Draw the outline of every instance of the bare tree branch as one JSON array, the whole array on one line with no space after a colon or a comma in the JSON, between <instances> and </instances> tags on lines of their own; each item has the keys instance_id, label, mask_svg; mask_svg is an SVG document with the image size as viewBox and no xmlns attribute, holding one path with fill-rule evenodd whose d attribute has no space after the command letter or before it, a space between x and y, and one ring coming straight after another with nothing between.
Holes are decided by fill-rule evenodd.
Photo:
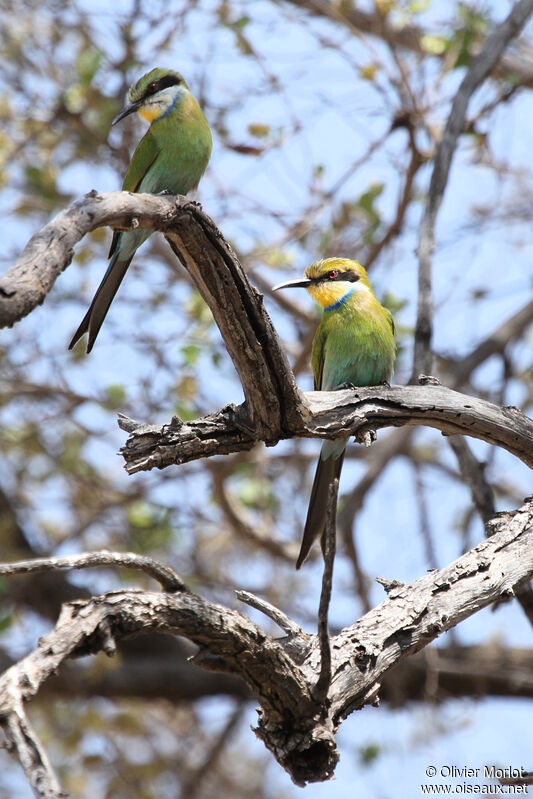
<instances>
[{"instance_id":1,"label":"bare tree branch","mask_svg":"<svg viewBox=\"0 0 533 799\"><path fill-rule=\"evenodd\" d=\"M431 346L433 325L432 256L435 244L435 228L437 216L444 194L453 157L459 136L464 127L466 113L471 96L490 74L500 59L504 50L512 39L518 34L533 11L533 0L518 0L505 20L497 26L486 40L480 52L472 60L453 102L443 135L438 147L430 182L428 199L420 229L418 253L419 260L418 283L418 303L413 368L411 382L415 382L419 372L431 373L433 359Z\"/></svg>"},{"instance_id":2,"label":"bare tree branch","mask_svg":"<svg viewBox=\"0 0 533 799\"><path fill-rule=\"evenodd\" d=\"M120 566L126 568L139 569L159 582L164 590L171 592L185 590L185 585L177 573L169 566L162 564L147 556L142 556L135 553L115 553L102 550L102 551L62 557L42 558L17 562L13 564L0 564L0 575L6 576L47 572L59 570L67 570L91 568L106 566L113 567Z\"/></svg>"},{"instance_id":3,"label":"bare tree branch","mask_svg":"<svg viewBox=\"0 0 533 799\"><path fill-rule=\"evenodd\" d=\"M434 386L381 389L360 389L356 392L319 392L303 395L299 392L276 333L262 303L262 298L250 285L234 254L212 221L194 204L184 198L169 198L124 193L89 195L71 206L31 239L18 262L9 270L0 284L0 324L11 324L43 300L47 289L70 259L72 246L88 231L105 224L123 227L150 226L163 230L174 250L185 264L214 315L243 386L246 402L238 408L229 405L218 413L185 425L177 417L166 427L141 426L122 417L121 426L132 434L123 451L129 473L209 456L250 449L257 440L270 444L291 436L330 437L348 432L359 435L370 425L374 430L387 425L428 424L448 434L466 433L503 447L531 465L531 423L517 410L505 409Z\"/></svg>"},{"instance_id":4,"label":"bare tree branch","mask_svg":"<svg viewBox=\"0 0 533 799\"><path fill-rule=\"evenodd\" d=\"M0 725L5 737L5 747L16 754L37 799L69 799L69 795L63 791L46 753L37 735L25 714L23 704L14 696L13 706L7 714L0 717Z\"/></svg>"},{"instance_id":5,"label":"bare tree branch","mask_svg":"<svg viewBox=\"0 0 533 799\"><path fill-rule=\"evenodd\" d=\"M486 401L455 392L439 385L361 388L331 392L308 392L304 395L307 411L294 427L279 432L279 438L289 436L331 438L343 434L355 435L370 424L374 430L390 426L425 425L439 429L445 435L466 434L506 449L529 465L533 467L533 422L513 406L501 408ZM166 426L146 425L119 417L119 425L131 434L121 452L129 473L183 463L199 458L251 449L262 438L253 431L245 404L237 407L229 406L216 413L185 424L176 419Z\"/></svg>"},{"instance_id":6,"label":"bare tree branch","mask_svg":"<svg viewBox=\"0 0 533 799\"><path fill-rule=\"evenodd\" d=\"M239 600L253 608L258 610L271 619L290 636L304 637L304 633L300 626L284 613L270 603L264 600L247 591L241 590L236 590L235 594Z\"/></svg>"},{"instance_id":7,"label":"bare tree branch","mask_svg":"<svg viewBox=\"0 0 533 799\"><path fill-rule=\"evenodd\" d=\"M288 4L302 8L317 16L324 17L347 26L356 31L370 35L417 54L424 54L423 41L427 31L413 24L398 26L392 25L386 16L377 11L366 11L351 3L339 3L334 0L283 0ZM493 74L497 78L508 81L516 81L525 86L533 89L533 53L528 48L519 53L505 54L494 67ZM433 56L443 58L445 53L441 55L432 53Z\"/></svg>"},{"instance_id":8,"label":"bare tree branch","mask_svg":"<svg viewBox=\"0 0 533 799\"><path fill-rule=\"evenodd\" d=\"M471 614L513 591L516 585L533 575L533 499L529 499L517 512L500 514L490 521L487 539L446 568L428 573L407 586L397 581L388 583L388 597L383 603L331 639L332 678L326 702L317 703L312 694L322 662L319 637L296 634L277 641L240 613L214 604L190 592L160 593L124 590L65 605L54 631L40 640L35 650L0 676L0 717L7 720L27 700L31 699L65 659L103 650L110 635L115 639L151 631L181 634L200 646L194 662L210 670L240 674L261 704L257 733L298 785L331 777L338 758L334 735L342 720L354 710L377 699L380 679L395 665Z\"/></svg>"},{"instance_id":9,"label":"bare tree branch","mask_svg":"<svg viewBox=\"0 0 533 799\"><path fill-rule=\"evenodd\" d=\"M200 670L187 660L194 654L194 647L183 639L152 635L122 641L120 646L121 660L111 669L91 669L74 662L63 664L58 676L53 677L40 689L39 698L91 697L162 699L177 703L187 703L199 698L221 695L239 698L251 698L250 691L242 680L235 676ZM453 645L431 649L431 657L428 648L402 661L382 678L380 700L401 708L411 702L444 701L451 698L514 697L533 699L533 649L508 647L493 641L487 644L476 646ZM306 635L297 624L276 608L274 612L288 620L286 647L290 638L295 636L298 643ZM12 660L0 654L0 669L5 670L14 664ZM266 612L261 605L244 600L280 624L271 612ZM139 644L130 656L129 645ZM150 644L154 641L160 642L157 651Z\"/></svg>"},{"instance_id":10,"label":"bare tree branch","mask_svg":"<svg viewBox=\"0 0 533 799\"><path fill-rule=\"evenodd\" d=\"M450 370L453 375L453 387L461 387L468 379L473 371L494 354L503 353L510 342L522 335L529 325L533 323L533 300L531 300L518 311L512 315L496 328L468 355L459 361L454 361L448 358L439 356L444 362L445 367Z\"/></svg>"},{"instance_id":11,"label":"bare tree branch","mask_svg":"<svg viewBox=\"0 0 533 799\"><path fill-rule=\"evenodd\" d=\"M183 197L168 197L120 192L99 195L93 192L73 204L32 237L21 256L0 281L0 327L11 326L42 302L58 276L71 261L73 246L88 232L104 225L110 225L116 228L148 227L163 231L172 247L193 278L200 293L212 311L242 385L252 426L263 431L265 440L276 439L279 430L294 422L294 418L302 411L301 400L292 372L269 317L264 309L261 295L251 287L233 251L213 222L198 205Z\"/></svg>"}]
</instances>

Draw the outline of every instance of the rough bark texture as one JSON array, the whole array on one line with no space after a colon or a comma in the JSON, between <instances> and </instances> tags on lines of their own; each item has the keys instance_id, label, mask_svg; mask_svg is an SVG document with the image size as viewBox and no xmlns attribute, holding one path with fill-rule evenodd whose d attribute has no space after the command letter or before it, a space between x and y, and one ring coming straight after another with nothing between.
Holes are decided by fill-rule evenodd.
<instances>
[{"instance_id":1,"label":"rough bark texture","mask_svg":"<svg viewBox=\"0 0 533 799\"><path fill-rule=\"evenodd\" d=\"M514 406L500 407L486 401L457 392L439 385L360 388L333 392L309 392L303 395L305 412L295 418L294 426L277 430L277 437L333 437L349 433L360 438L368 428L375 430L390 426L426 425L438 429L445 435L465 434L505 448L528 465L533 467L533 422ZM251 449L262 437L255 432L245 404L237 407L228 405L219 412L185 424L175 417L167 426L137 423L125 417L119 417L119 426L131 434L122 451L129 473L183 463L199 458Z\"/></svg>"},{"instance_id":2,"label":"rough bark texture","mask_svg":"<svg viewBox=\"0 0 533 799\"><path fill-rule=\"evenodd\" d=\"M363 389L353 391L300 393L276 333L262 303L262 296L250 285L233 251L214 224L196 204L184 199L120 193L101 195L91 193L63 212L31 239L19 260L0 281L0 326L11 325L43 301L53 282L70 261L74 244L89 231L106 223L116 227L149 226L163 231L193 278L214 315L243 386L245 402L242 406L227 406L217 413L184 425L177 417L164 426L141 425L122 417L119 424L131 434L123 452L129 473L247 449L260 440L272 445L282 438L297 436L326 437L349 432L363 439L367 428L424 424L438 428L446 435L464 433L505 448L532 466L533 424L516 408L503 408L435 385Z\"/></svg>"},{"instance_id":3,"label":"rough bark texture","mask_svg":"<svg viewBox=\"0 0 533 799\"><path fill-rule=\"evenodd\" d=\"M201 209L199 205L183 197L158 197L151 195L120 193L99 194L92 192L59 215L32 238L19 259L0 281L0 327L11 326L43 301L56 279L71 261L75 244L88 232L105 224L122 229L149 227L165 233L173 249L189 272L202 296L212 311L240 380L253 426L266 441L278 439L280 431L292 424L300 409L301 400L292 372L269 317L264 308L262 296L250 285L234 253L214 223Z\"/></svg>"},{"instance_id":4,"label":"rough bark texture","mask_svg":"<svg viewBox=\"0 0 533 799\"><path fill-rule=\"evenodd\" d=\"M24 703L31 699L66 659L99 652L113 653L117 639L155 631L183 635L199 647L193 662L206 669L240 675L260 704L257 734L298 785L331 778L339 757L334 736L343 719L356 709L378 701L380 682L386 673L448 629L501 597L512 596L516 586L533 575L533 499L529 499L517 512L499 514L487 524L487 539L444 569L432 571L408 585L383 580L388 598L352 625L331 637L331 680L326 699L317 700L315 690L321 672L322 648L319 636L306 634L280 611L259 600L241 597L275 619L287 634L276 640L239 612L211 603L183 588L178 574L170 582L179 588L163 593L127 589L65 605L54 630L40 640L36 649L0 677L0 724L8 741L23 760L28 758L28 747L34 754L26 771L44 773L46 789L36 789L36 796L61 796L60 789L53 789L55 777L45 757L35 755L40 744L24 721L24 736L17 735ZM2 566L1 573L8 576L28 571L28 562ZM90 556L72 556L71 566L94 565ZM68 558L49 560L49 570L67 567ZM121 554L103 553L105 564L120 564ZM172 570L163 566L158 571L167 583ZM135 558L125 555L124 563L131 567Z\"/></svg>"}]
</instances>

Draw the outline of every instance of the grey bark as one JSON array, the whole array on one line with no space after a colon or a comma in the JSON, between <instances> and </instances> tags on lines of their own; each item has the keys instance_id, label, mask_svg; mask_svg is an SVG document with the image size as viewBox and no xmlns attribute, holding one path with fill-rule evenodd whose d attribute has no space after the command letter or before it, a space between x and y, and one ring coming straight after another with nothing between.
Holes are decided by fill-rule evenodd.
<instances>
[{"instance_id":1,"label":"grey bark","mask_svg":"<svg viewBox=\"0 0 533 799\"><path fill-rule=\"evenodd\" d=\"M8 731L24 703L33 698L65 659L101 651L114 652L113 642L121 638L156 631L183 635L200 648L193 661L205 669L241 675L261 705L256 733L298 785L331 778L339 757L334 736L344 717L368 703L377 704L382 677L409 656L464 619L502 597L512 596L515 588L533 575L533 499L529 499L518 511L498 515L488 523L487 539L444 569L432 571L408 585L395 581L382 581L388 593L387 599L352 625L331 637L331 679L326 700L317 701L314 691L322 665L320 636L305 634L280 611L273 611L263 602L262 610L280 621L286 634L277 640L239 612L211 603L185 589L164 593L124 590L65 605L54 630L39 641L35 650L0 676L0 725ZM3 575L27 572L27 563L2 566ZM121 555L113 553L113 563L119 564ZM73 556L73 562L79 566L83 556ZM23 755L13 735L11 744ZM59 567L51 558L50 570ZM42 792L36 796L61 796ZM180 585L178 574L172 584Z\"/></svg>"},{"instance_id":2,"label":"grey bark","mask_svg":"<svg viewBox=\"0 0 533 799\"><path fill-rule=\"evenodd\" d=\"M506 449L531 467L533 463L533 421L513 406L500 407L486 401L457 392L439 385L359 388L332 392L308 392L302 395L305 412L295 415L295 426L278 429L277 438L298 436L326 438L349 434L360 437L370 428L374 430L390 426L394 427L425 425L439 430L445 435L465 434ZM131 435L121 451L129 473L184 463L199 458L251 449L262 437L255 432L245 404L237 407L228 406L213 414L187 423L175 418L164 426L139 423L125 417L119 417L119 425Z\"/></svg>"}]
</instances>

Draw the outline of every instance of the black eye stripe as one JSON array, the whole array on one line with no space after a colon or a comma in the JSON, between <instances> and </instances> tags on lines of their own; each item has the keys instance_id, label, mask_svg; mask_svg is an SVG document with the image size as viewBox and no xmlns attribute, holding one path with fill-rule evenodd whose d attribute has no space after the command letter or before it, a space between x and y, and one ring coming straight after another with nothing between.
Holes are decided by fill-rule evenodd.
<instances>
[{"instance_id":1,"label":"black eye stripe","mask_svg":"<svg viewBox=\"0 0 533 799\"><path fill-rule=\"evenodd\" d=\"M178 85L182 82L180 80L177 76L171 75L166 75L158 81L150 84L145 91L144 97L150 96L161 90L169 87L174 85Z\"/></svg>"},{"instance_id":2,"label":"black eye stripe","mask_svg":"<svg viewBox=\"0 0 533 799\"><path fill-rule=\"evenodd\" d=\"M172 75L168 75L161 78L158 82L158 90L164 89L169 87L173 85L179 85L181 81L177 76Z\"/></svg>"},{"instance_id":3,"label":"black eye stripe","mask_svg":"<svg viewBox=\"0 0 533 799\"><path fill-rule=\"evenodd\" d=\"M340 270L335 278L330 278L328 273L319 276L311 279L311 283L317 284L323 282L333 282L337 281L352 282L356 282L361 278L355 271L351 270L343 271L342 273ZM337 271L335 270L329 270L332 271Z\"/></svg>"}]
</instances>

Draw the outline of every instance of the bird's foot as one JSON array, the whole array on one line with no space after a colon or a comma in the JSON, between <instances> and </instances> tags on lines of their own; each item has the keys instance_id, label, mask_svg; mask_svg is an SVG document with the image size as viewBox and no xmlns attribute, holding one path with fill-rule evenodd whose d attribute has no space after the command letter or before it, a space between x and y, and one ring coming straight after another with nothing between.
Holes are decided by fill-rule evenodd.
<instances>
[{"instance_id":1,"label":"bird's foot","mask_svg":"<svg viewBox=\"0 0 533 799\"><path fill-rule=\"evenodd\" d=\"M375 430L371 428L366 428L355 434L355 439L358 443L362 444L367 448L371 446L371 444L377 440L377 434Z\"/></svg>"},{"instance_id":2,"label":"bird's foot","mask_svg":"<svg viewBox=\"0 0 533 799\"><path fill-rule=\"evenodd\" d=\"M349 382L343 382L343 383L339 385L334 389L337 390L355 390L357 387L353 384Z\"/></svg>"},{"instance_id":3,"label":"bird's foot","mask_svg":"<svg viewBox=\"0 0 533 799\"><path fill-rule=\"evenodd\" d=\"M417 378L419 385L440 385L440 381L437 377L420 373Z\"/></svg>"},{"instance_id":4,"label":"bird's foot","mask_svg":"<svg viewBox=\"0 0 533 799\"><path fill-rule=\"evenodd\" d=\"M380 386L384 386L390 388L391 388L391 385L388 380L384 380L380 382Z\"/></svg>"}]
</instances>

